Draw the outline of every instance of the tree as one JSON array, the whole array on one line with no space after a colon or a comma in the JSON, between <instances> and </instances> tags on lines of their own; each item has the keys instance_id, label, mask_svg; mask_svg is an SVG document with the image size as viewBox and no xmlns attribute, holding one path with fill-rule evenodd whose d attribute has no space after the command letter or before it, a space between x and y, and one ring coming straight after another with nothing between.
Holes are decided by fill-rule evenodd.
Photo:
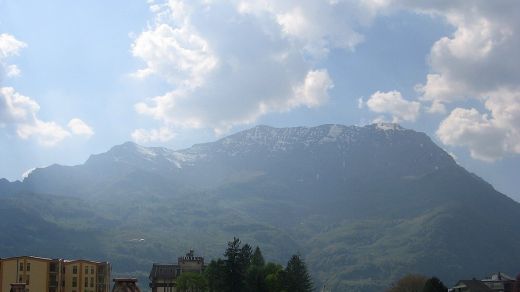
<instances>
[{"instance_id":1,"label":"tree","mask_svg":"<svg viewBox=\"0 0 520 292\"><path fill-rule=\"evenodd\" d=\"M259 247L257 246L251 257L250 265L247 270L246 277L247 290L253 292L265 292L269 291L267 287L265 276L265 262L262 254Z\"/></svg>"},{"instance_id":2,"label":"tree","mask_svg":"<svg viewBox=\"0 0 520 292\"><path fill-rule=\"evenodd\" d=\"M305 292L313 290L313 284L309 273L308 273L306 265L299 255L293 255L287 264L284 277L283 276L284 287L287 291L296 292Z\"/></svg>"},{"instance_id":3,"label":"tree","mask_svg":"<svg viewBox=\"0 0 520 292\"><path fill-rule=\"evenodd\" d=\"M391 288L386 291L388 292L421 292L426 283L427 279L425 276L414 274L410 274L403 277L393 284Z\"/></svg>"},{"instance_id":4,"label":"tree","mask_svg":"<svg viewBox=\"0 0 520 292\"><path fill-rule=\"evenodd\" d=\"M257 245L255 249L251 258L251 265L259 267L263 267L265 265L265 261L263 257L262 253L259 247Z\"/></svg>"},{"instance_id":5,"label":"tree","mask_svg":"<svg viewBox=\"0 0 520 292\"><path fill-rule=\"evenodd\" d=\"M225 291L227 290L227 285L225 281L226 277L226 266L223 260L219 258L218 260L212 260L205 270L204 275L207 280L208 284L208 288L210 292L214 292Z\"/></svg>"},{"instance_id":6,"label":"tree","mask_svg":"<svg viewBox=\"0 0 520 292\"><path fill-rule=\"evenodd\" d=\"M233 241L228 242L228 247L224 255L225 255L226 259L224 260L226 268L226 275L227 273L226 282L228 287L227 291L236 292L245 291L245 279L247 270L251 262L252 252L251 246L248 243L241 247L241 243L239 238L234 238Z\"/></svg>"},{"instance_id":7,"label":"tree","mask_svg":"<svg viewBox=\"0 0 520 292\"><path fill-rule=\"evenodd\" d=\"M265 280L267 291L272 292L280 292L284 290L284 283L283 283L285 276L285 272L282 266L278 264L272 263L267 263L264 268L265 278Z\"/></svg>"},{"instance_id":8,"label":"tree","mask_svg":"<svg viewBox=\"0 0 520 292\"><path fill-rule=\"evenodd\" d=\"M208 287L206 279L202 274L185 272L178 277L176 281L177 286L177 290L181 292L200 292L207 291L207 287Z\"/></svg>"},{"instance_id":9,"label":"tree","mask_svg":"<svg viewBox=\"0 0 520 292\"><path fill-rule=\"evenodd\" d=\"M433 278L428 279L424 285L422 292L447 292L448 290L448 288L444 285L441 280L435 277L431 277Z\"/></svg>"}]
</instances>

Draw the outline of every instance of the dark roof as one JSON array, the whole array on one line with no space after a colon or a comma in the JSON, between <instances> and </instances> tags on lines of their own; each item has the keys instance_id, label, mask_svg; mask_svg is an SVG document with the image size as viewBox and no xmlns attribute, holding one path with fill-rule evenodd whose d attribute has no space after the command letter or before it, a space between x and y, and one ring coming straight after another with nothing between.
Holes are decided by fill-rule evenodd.
<instances>
[{"instance_id":1,"label":"dark roof","mask_svg":"<svg viewBox=\"0 0 520 292\"><path fill-rule=\"evenodd\" d=\"M158 264L154 263L150 272L149 278L150 280L159 278L162 279L171 279L176 277L176 270L179 268L178 265L170 264Z\"/></svg>"},{"instance_id":2,"label":"dark roof","mask_svg":"<svg viewBox=\"0 0 520 292\"><path fill-rule=\"evenodd\" d=\"M470 292L493 292L493 290L486 285L481 281L477 280L461 280L454 286L457 287L458 287L462 285L462 284L468 288Z\"/></svg>"},{"instance_id":3,"label":"dark roof","mask_svg":"<svg viewBox=\"0 0 520 292\"><path fill-rule=\"evenodd\" d=\"M112 292L140 292L140 290L137 284L137 279L135 278L115 278L114 280L113 278L114 284L114 285L112 289Z\"/></svg>"}]
</instances>

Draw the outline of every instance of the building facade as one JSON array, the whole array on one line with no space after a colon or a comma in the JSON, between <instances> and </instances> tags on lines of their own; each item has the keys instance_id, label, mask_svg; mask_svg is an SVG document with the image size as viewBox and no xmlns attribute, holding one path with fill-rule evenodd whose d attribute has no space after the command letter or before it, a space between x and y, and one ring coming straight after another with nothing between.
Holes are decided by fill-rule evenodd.
<instances>
[{"instance_id":1,"label":"building facade","mask_svg":"<svg viewBox=\"0 0 520 292\"><path fill-rule=\"evenodd\" d=\"M176 279L183 273L189 272L192 273L201 273L205 270L204 258L200 256L195 256L193 250L186 254L186 255L177 259L177 264L162 264L154 263L151 270L149 277L150 282L149 286L152 290L152 292L176 292Z\"/></svg>"},{"instance_id":2,"label":"building facade","mask_svg":"<svg viewBox=\"0 0 520 292\"><path fill-rule=\"evenodd\" d=\"M0 292L9 292L12 283L25 283L27 292L110 292L110 278L111 268L110 263L84 260L73 260L55 259L27 256L15 257L0 259Z\"/></svg>"}]
</instances>

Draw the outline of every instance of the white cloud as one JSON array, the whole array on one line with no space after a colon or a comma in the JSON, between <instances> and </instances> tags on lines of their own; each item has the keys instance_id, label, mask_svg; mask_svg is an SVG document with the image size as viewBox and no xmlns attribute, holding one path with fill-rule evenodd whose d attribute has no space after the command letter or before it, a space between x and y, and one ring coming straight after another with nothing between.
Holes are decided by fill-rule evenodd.
<instances>
[{"instance_id":1,"label":"white cloud","mask_svg":"<svg viewBox=\"0 0 520 292\"><path fill-rule=\"evenodd\" d=\"M4 74L8 77L12 77L20 75L20 69L16 65L8 64L6 62L8 58L14 56L18 55L21 49L27 46L24 42L18 40L13 36L9 34L3 33L0 36L0 79Z\"/></svg>"},{"instance_id":2,"label":"white cloud","mask_svg":"<svg viewBox=\"0 0 520 292\"><path fill-rule=\"evenodd\" d=\"M81 119L75 118L69 121L68 125L67 125L71 132L76 135L81 135L89 137L95 134L92 128L83 121Z\"/></svg>"},{"instance_id":3,"label":"white cloud","mask_svg":"<svg viewBox=\"0 0 520 292\"><path fill-rule=\"evenodd\" d=\"M5 69L7 77L17 77L21 75L21 71L17 65L10 64L12 65L7 65Z\"/></svg>"},{"instance_id":4,"label":"white cloud","mask_svg":"<svg viewBox=\"0 0 520 292\"><path fill-rule=\"evenodd\" d=\"M184 23L182 27L174 28L165 23L161 23L156 26L140 34L132 46L132 54L141 59L146 63L146 68L137 71L135 75L142 78L155 74L174 84L190 87L195 87L200 86L203 81L205 76L217 66L218 61L211 51L207 42L202 37L198 36L194 30L188 23Z\"/></svg>"},{"instance_id":5,"label":"white cloud","mask_svg":"<svg viewBox=\"0 0 520 292\"><path fill-rule=\"evenodd\" d=\"M421 94L420 100L428 105L428 112L442 114L449 112L448 107L455 103L460 103L470 99L484 104L486 112L481 113L475 109L455 108L441 123L437 133L442 142L448 145L466 146L475 158L490 161L499 159L505 155L520 153L519 119L520 89L520 59L518 55L520 48L520 19L517 12L520 8L520 2L514 0L496 1L477 0L473 1L426 1L394 0L391 6L430 15L439 16L454 27L454 31L451 35L440 38L432 47L429 56L430 72L426 77L425 83L417 86L417 91Z\"/></svg>"},{"instance_id":6,"label":"white cloud","mask_svg":"<svg viewBox=\"0 0 520 292\"><path fill-rule=\"evenodd\" d=\"M481 113L474 109L467 109L457 108L453 110L447 118L443 120L437 132L438 136L444 144L456 146L464 146L469 148L472 157L486 161L494 161L503 157L509 154L520 154L520 94L516 91L506 91L502 90L494 93L485 101L485 106L489 113Z\"/></svg>"},{"instance_id":7,"label":"white cloud","mask_svg":"<svg viewBox=\"0 0 520 292\"><path fill-rule=\"evenodd\" d=\"M392 115L392 122L397 123L401 121L415 121L420 113L420 103L415 101L408 101L403 98L400 92L396 91L383 92L377 91L367 100L366 104L369 109L374 112L379 113L386 113ZM382 119L378 118L380 120Z\"/></svg>"},{"instance_id":8,"label":"white cloud","mask_svg":"<svg viewBox=\"0 0 520 292\"><path fill-rule=\"evenodd\" d=\"M170 141L172 139L176 136L170 129L165 127L160 127L162 128L149 130L143 129L136 129L131 135L133 140L139 143L162 142Z\"/></svg>"},{"instance_id":9,"label":"white cloud","mask_svg":"<svg viewBox=\"0 0 520 292\"><path fill-rule=\"evenodd\" d=\"M145 78L151 75L156 75L175 85L190 88L194 88L201 85L206 75L215 69L218 64L218 59L211 49L207 40L202 37L191 23L191 13L188 6L183 1L175 0L170 0L161 4L151 3L150 9L155 15L154 23L150 26L137 37L132 45L132 55L145 61L146 67L137 71L134 75L140 78Z\"/></svg>"},{"instance_id":10,"label":"white cloud","mask_svg":"<svg viewBox=\"0 0 520 292\"><path fill-rule=\"evenodd\" d=\"M370 24L375 15L387 7L389 1L338 1L292 0L287 1L265 0L237 1L237 10L241 13L262 17L267 14L278 23L282 35L293 41L298 42L304 51L315 57L324 57L334 48L353 50L365 38L355 29Z\"/></svg>"},{"instance_id":11,"label":"white cloud","mask_svg":"<svg viewBox=\"0 0 520 292\"><path fill-rule=\"evenodd\" d=\"M493 161L499 158L504 154L505 150L502 143L497 143L497 141L504 141L506 132L494 126L492 121L485 114L481 114L475 109L468 109L456 108L451 113L441 124L437 132L439 138L445 145L456 145L469 147L472 157L482 160L489 161Z\"/></svg>"},{"instance_id":12,"label":"white cloud","mask_svg":"<svg viewBox=\"0 0 520 292\"><path fill-rule=\"evenodd\" d=\"M17 129L16 131L19 137L23 139L28 139L34 136L41 145L49 147L54 146L60 142L64 139L70 136L71 134L58 124L54 122L45 122L38 119L35 119L29 123L21 123L17 125Z\"/></svg>"},{"instance_id":13,"label":"white cloud","mask_svg":"<svg viewBox=\"0 0 520 292\"><path fill-rule=\"evenodd\" d=\"M289 110L296 107L303 106L310 108L319 106L326 102L329 98L328 92L333 86L333 82L328 73L327 70L321 69L323 70L313 70L308 72L303 83L298 86L294 89L293 97L286 102L285 110ZM276 107L280 110L284 108Z\"/></svg>"},{"instance_id":14,"label":"white cloud","mask_svg":"<svg viewBox=\"0 0 520 292\"><path fill-rule=\"evenodd\" d=\"M18 93L11 87L0 87L0 123L5 124L22 122L33 119L36 112L40 109L39 105L35 101L28 97L22 95Z\"/></svg>"},{"instance_id":15,"label":"white cloud","mask_svg":"<svg viewBox=\"0 0 520 292\"><path fill-rule=\"evenodd\" d=\"M153 8L156 12L153 24L137 37L132 47L134 55L145 61L147 66L144 70L138 71L137 75L144 76L154 74L171 83L173 87L168 92L137 103L135 109L137 113L149 116L163 123L164 127L212 128L218 134L224 133L236 125L253 123L260 117L269 113L284 112L300 107L317 108L329 99L328 91L332 88L333 82L326 69L314 68L302 53L305 45L287 37L274 16L266 19L259 15L237 10L237 6L226 2L192 1L171 1L160 4L161 9ZM144 132L137 130L136 135Z\"/></svg>"},{"instance_id":16,"label":"white cloud","mask_svg":"<svg viewBox=\"0 0 520 292\"><path fill-rule=\"evenodd\" d=\"M512 0L503 1L495 3L483 0L477 1L437 1L424 2L400 1L406 8L428 14L439 15L456 29L451 36L442 37L432 47L429 58L432 72L426 77L426 83L418 87L418 91L422 94L422 100L437 103L436 107L441 108L438 104L445 104L469 98L483 99L487 94L502 88L516 88L520 82L520 58L516 58L520 45L520 36L517 32L520 22L516 12L520 7L520 2Z\"/></svg>"},{"instance_id":17,"label":"white cloud","mask_svg":"<svg viewBox=\"0 0 520 292\"><path fill-rule=\"evenodd\" d=\"M71 133L55 122L51 121L43 121L38 118L38 112L41 108L36 101L15 91L13 87L0 87L0 126L11 128L22 139L26 139L35 138L42 146L54 146L66 138L71 136ZM87 135L89 127L85 123L78 119L73 119L69 124L73 134L78 134Z\"/></svg>"},{"instance_id":18,"label":"white cloud","mask_svg":"<svg viewBox=\"0 0 520 292\"><path fill-rule=\"evenodd\" d=\"M20 49L21 49L27 46L25 43L18 40L13 36L9 34L3 33L1 34L0 35L0 58L3 59L14 55L18 55Z\"/></svg>"}]
</instances>

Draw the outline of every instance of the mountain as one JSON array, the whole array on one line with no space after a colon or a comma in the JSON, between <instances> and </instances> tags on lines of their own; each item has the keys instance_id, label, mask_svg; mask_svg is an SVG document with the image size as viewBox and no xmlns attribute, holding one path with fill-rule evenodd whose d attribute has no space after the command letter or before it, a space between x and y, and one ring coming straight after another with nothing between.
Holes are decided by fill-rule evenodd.
<instances>
[{"instance_id":1,"label":"mountain","mask_svg":"<svg viewBox=\"0 0 520 292\"><path fill-rule=\"evenodd\" d=\"M176 151L157 147L144 147L130 142L114 147L107 152L91 156L84 164L75 166L54 165L34 170L23 182L0 181L0 202L10 200L0 215L7 223L14 220L8 212L24 212L15 222L32 228L20 229L33 239L43 238L49 253L65 251L75 257L104 257L113 262L116 274L131 274L145 277L152 263L172 261L191 247L208 258L221 256L227 241L236 235L246 242L259 245L270 260L285 262L292 253L300 252L307 261L317 286L338 291L382 291L394 280L410 272L434 275L451 284L460 278L479 277L498 270L516 275L520 258L520 235L516 224L520 221L520 205L497 191L482 179L464 169L426 135L394 124L374 124L362 127L337 125L310 127L278 128L259 126L231 135L214 142L194 145L190 148ZM30 245L12 243L3 231L0 241L0 256L28 253ZM66 246L52 249L53 240Z\"/></svg>"}]
</instances>

